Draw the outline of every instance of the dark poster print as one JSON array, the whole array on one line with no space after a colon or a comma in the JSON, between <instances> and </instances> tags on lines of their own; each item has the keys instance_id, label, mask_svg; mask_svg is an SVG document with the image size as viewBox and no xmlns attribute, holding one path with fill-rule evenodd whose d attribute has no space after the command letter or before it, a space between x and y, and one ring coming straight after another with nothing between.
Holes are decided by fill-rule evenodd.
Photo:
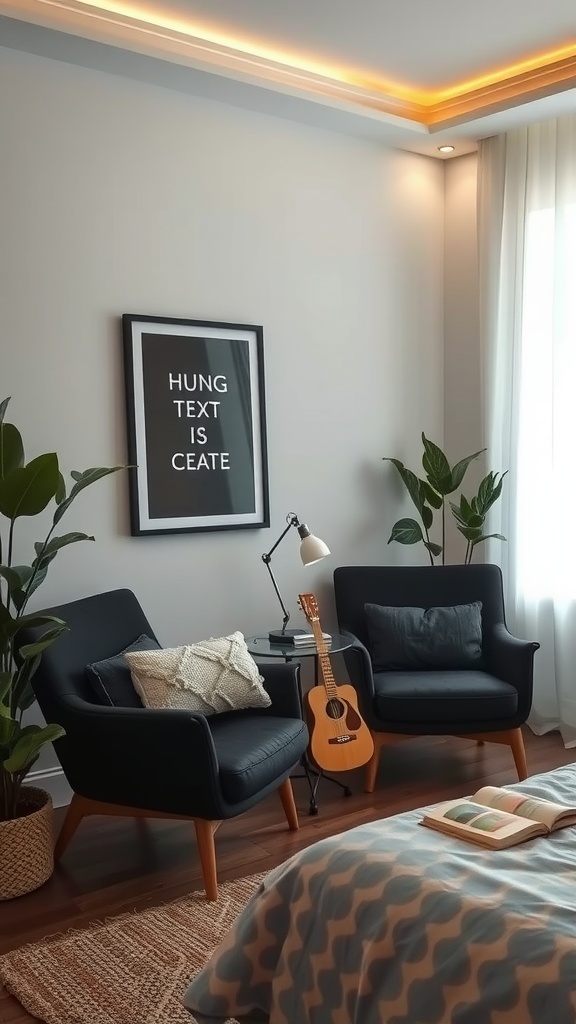
<instances>
[{"instance_id":1,"label":"dark poster print","mask_svg":"<svg viewBox=\"0 0 576 1024\"><path fill-rule=\"evenodd\" d=\"M124 314L123 318L131 463L136 463L131 482L132 533L136 534L265 526L268 520L261 327L170 319L158 320Z\"/></svg>"}]
</instances>

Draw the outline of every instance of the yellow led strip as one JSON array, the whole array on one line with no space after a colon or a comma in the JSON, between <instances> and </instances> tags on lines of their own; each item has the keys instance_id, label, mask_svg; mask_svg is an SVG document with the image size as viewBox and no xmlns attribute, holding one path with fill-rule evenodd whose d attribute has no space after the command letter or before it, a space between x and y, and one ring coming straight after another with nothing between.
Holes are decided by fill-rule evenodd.
<instances>
[{"instance_id":1,"label":"yellow led strip","mask_svg":"<svg viewBox=\"0 0 576 1024\"><path fill-rule=\"evenodd\" d=\"M156 42L162 48L178 46L186 51L187 58L221 67L235 68L246 74L280 82L315 93L329 95L374 110L395 113L422 125L438 124L447 119L454 121L461 115L479 112L499 104L519 102L533 94L541 95L569 87L576 79L576 41L563 46L446 87L424 90L390 81L368 78L354 69L305 58L253 41L240 38L158 12L153 7L137 6L127 0L19 0L16 6L24 13L44 12L44 24L48 15L83 17L110 30L134 31ZM14 0L0 0L0 11L14 6Z\"/></svg>"}]
</instances>

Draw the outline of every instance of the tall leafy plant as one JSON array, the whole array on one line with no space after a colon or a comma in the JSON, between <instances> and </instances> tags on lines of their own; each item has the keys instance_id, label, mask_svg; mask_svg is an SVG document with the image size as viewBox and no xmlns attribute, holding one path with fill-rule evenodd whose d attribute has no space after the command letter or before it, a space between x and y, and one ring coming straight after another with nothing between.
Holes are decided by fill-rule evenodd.
<instances>
[{"instance_id":1,"label":"tall leafy plant","mask_svg":"<svg viewBox=\"0 0 576 1024\"><path fill-rule=\"evenodd\" d=\"M77 542L95 538L75 531L56 536L55 531L63 517L81 492L98 480L122 468L94 468L71 473L72 485L68 491L55 453L42 454L26 464L21 434L14 425L3 421L10 398L0 402L0 514L5 521L4 528L0 525L0 821L13 819L22 813L21 786L38 757L43 746L63 735L63 729L57 725L22 725L22 716L35 700L31 683L39 664L42 652L67 630L66 622L56 616L31 614L26 611L29 600L46 578L50 566L61 549ZM44 539L34 544L34 557L29 564L14 564L14 540L16 523L22 517L36 517L45 511L52 501L55 505L51 524ZM17 634L25 627L46 627L37 642L22 646L17 654Z\"/></svg>"},{"instance_id":2,"label":"tall leafy plant","mask_svg":"<svg viewBox=\"0 0 576 1024\"><path fill-rule=\"evenodd\" d=\"M394 464L420 517L420 522L412 518L402 518L394 524L388 543L394 541L407 545L422 542L427 550L431 564L440 559L443 565L445 560L446 521L447 505L466 544L463 563L469 564L478 545L490 537L506 540L501 534L486 534L484 530L486 517L490 509L501 495L503 480L506 473L489 472L482 480L475 495L468 500L462 493L458 502L447 501L448 496L459 490L470 463L479 457L486 449L480 450L451 466L444 452L422 432L423 453L422 464L425 476L420 478L397 459L388 457L383 460ZM440 513L440 543L432 538L431 532L434 522L435 513Z\"/></svg>"}]
</instances>

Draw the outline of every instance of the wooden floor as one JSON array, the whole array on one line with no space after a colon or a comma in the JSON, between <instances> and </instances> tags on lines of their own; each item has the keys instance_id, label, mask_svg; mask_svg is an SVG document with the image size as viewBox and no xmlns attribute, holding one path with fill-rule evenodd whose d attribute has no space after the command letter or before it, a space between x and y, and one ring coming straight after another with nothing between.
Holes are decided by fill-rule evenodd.
<instances>
[{"instance_id":1,"label":"wooden floor","mask_svg":"<svg viewBox=\"0 0 576 1024\"><path fill-rule=\"evenodd\" d=\"M223 823L216 837L220 881L271 869L298 850L318 840L370 821L433 802L470 793L483 784L503 785L517 780L509 748L491 744L479 746L474 741L429 737L410 740L383 751L377 787L373 794L363 792L363 771L341 775L354 791L350 797L343 796L341 789L322 779L318 793L319 815L308 816L309 792L305 780L293 781L301 826L298 833L288 833L279 799L274 795L241 817ZM203 887L192 825L186 823L95 818L83 823L51 880L37 892L0 904L0 954L23 944L39 940L54 933L171 900ZM563 747L558 732L540 738L525 730L525 742L530 775L574 761L574 752ZM0 987L0 1023L30 1024L34 1019ZM62 821L63 810L56 811L57 825Z\"/></svg>"}]
</instances>

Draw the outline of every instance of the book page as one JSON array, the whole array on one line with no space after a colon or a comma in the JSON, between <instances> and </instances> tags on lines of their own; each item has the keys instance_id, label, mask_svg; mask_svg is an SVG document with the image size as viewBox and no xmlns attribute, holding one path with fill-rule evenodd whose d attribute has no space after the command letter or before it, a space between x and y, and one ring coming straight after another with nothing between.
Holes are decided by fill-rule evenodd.
<instances>
[{"instance_id":1,"label":"book page","mask_svg":"<svg viewBox=\"0 0 576 1024\"><path fill-rule=\"evenodd\" d=\"M572 808L549 801L532 797L516 792L488 786L481 789L474 795L474 799L487 806L493 808L531 820L538 821L551 829L561 817L563 825L569 825L572 820L576 823L576 808Z\"/></svg>"},{"instance_id":2,"label":"book page","mask_svg":"<svg viewBox=\"0 0 576 1024\"><path fill-rule=\"evenodd\" d=\"M464 798L445 803L427 813L423 820L423 824L431 824L439 829L455 834L461 833L483 845L488 845L496 848L501 845L505 846L512 837L521 837L545 831L541 825L533 820L527 821L516 816Z\"/></svg>"}]
</instances>

